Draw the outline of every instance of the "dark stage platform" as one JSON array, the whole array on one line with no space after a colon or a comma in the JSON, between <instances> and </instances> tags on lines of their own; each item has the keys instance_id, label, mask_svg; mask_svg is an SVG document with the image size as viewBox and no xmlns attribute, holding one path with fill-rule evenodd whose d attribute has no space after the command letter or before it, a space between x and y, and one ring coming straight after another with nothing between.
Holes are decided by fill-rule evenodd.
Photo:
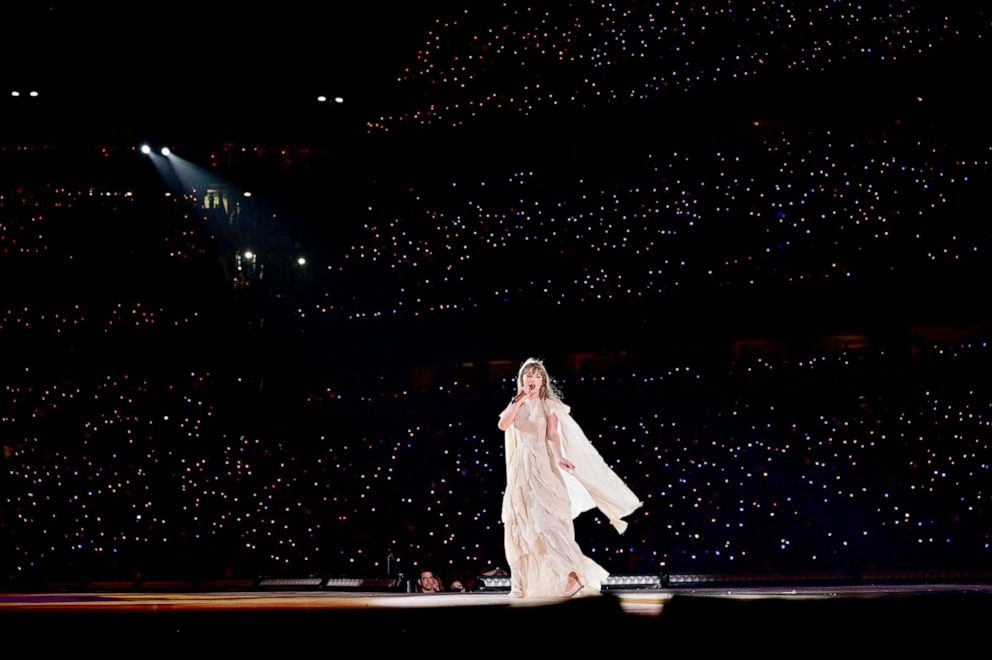
<instances>
[{"instance_id":1,"label":"dark stage platform","mask_svg":"<svg viewBox=\"0 0 992 660\"><path fill-rule=\"evenodd\" d=\"M979 651L992 613L992 584L681 589L618 591L567 600L512 601L506 593L422 594L302 592L126 593L9 593L0 595L0 627L7 642L25 642L32 648L103 652L178 651L202 648L247 652L284 653L316 649L359 652L436 651L515 655L537 651L581 653L662 654L667 651L720 650L775 655L800 652L885 650L935 650L953 656Z\"/></svg>"}]
</instances>

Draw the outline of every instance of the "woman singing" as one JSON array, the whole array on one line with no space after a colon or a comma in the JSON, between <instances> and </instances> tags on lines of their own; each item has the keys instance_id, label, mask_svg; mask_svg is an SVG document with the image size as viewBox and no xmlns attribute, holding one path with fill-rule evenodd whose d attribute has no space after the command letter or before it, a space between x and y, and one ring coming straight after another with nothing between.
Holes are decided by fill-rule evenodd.
<instances>
[{"instance_id":1,"label":"woman singing","mask_svg":"<svg viewBox=\"0 0 992 660\"><path fill-rule=\"evenodd\" d=\"M574 420L551 382L543 363L530 358L521 365L517 379L518 393L500 416L498 427L505 432L507 483L502 506L502 519L505 524L504 543L507 560L511 570L511 597L571 597L584 590L584 595L598 593L609 572L581 552L574 538L573 518L583 511L598 507L621 534L628 524L621 519L643 504L605 462Z\"/></svg>"}]
</instances>

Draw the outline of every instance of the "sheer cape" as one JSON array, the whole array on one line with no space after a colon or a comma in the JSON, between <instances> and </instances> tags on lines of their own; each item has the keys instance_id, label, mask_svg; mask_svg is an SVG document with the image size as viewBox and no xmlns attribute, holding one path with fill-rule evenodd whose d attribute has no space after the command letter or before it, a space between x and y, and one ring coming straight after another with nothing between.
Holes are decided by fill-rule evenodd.
<instances>
[{"instance_id":1,"label":"sheer cape","mask_svg":"<svg viewBox=\"0 0 992 660\"><path fill-rule=\"evenodd\" d=\"M620 534L626 530L628 523L622 519L644 504L608 465L570 414L570 407L552 396L542 402L546 412L555 414L558 421L558 431L562 456L576 465L574 471L558 468L564 479L570 502L572 519L596 506ZM513 469L513 462L522 434L512 423L505 433L505 453L508 482ZM509 500L504 498L502 516L504 524L509 518Z\"/></svg>"}]
</instances>

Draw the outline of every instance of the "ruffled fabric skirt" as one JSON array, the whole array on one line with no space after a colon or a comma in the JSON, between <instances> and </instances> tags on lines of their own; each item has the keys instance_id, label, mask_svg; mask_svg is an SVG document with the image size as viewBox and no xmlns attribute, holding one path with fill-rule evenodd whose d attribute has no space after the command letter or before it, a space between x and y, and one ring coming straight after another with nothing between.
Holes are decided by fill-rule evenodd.
<instances>
[{"instance_id":1,"label":"ruffled fabric skirt","mask_svg":"<svg viewBox=\"0 0 992 660\"><path fill-rule=\"evenodd\" d=\"M535 435L523 433L508 467L507 487L503 505L505 551L511 574L511 597L551 598L560 596L566 589L570 573L574 572L585 586L582 595L597 593L609 574L602 566L583 554L575 540L571 502L564 478L556 465L547 443Z\"/></svg>"}]
</instances>

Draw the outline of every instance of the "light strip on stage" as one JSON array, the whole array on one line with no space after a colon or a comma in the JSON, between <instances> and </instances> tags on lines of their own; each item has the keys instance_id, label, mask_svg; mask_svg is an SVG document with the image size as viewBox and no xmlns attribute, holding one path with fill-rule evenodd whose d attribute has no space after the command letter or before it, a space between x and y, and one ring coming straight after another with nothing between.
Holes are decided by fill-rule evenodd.
<instances>
[{"instance_id":1,"label":"light strip on stage","mask_svg":"<svg viewBox=\"0 0 992 660\"><path fill-rule=\"evenodd\" d=\"M603 591L626 589L651 589L660 590L662 586L662 580L660 575L616 575L608 578L602 585ZM476 583L481 585L481 590L488 591L508 591L511 585L509 576L479 576Z\"/></svg>"},{"instance_id":2,"label":"light strip on stage","mask_svg":"<svg viewBox=\"0 0 992 660\"><path fill-rule=\"evenodd\" d=\"M733 584L738 585L771 584L839 584L851 581L851 576L845 573L822 572L818 573L759 573L751 574L747 573L735 574L682 574L674 573L668 574L666 583L668 587L699 585Z\"/></svg>"},{"instance_id":3,"label":"light strip on stage","mask_svg":"<svg viewBox=\"0 0 992 660\"><path fill-rule=\"evenodd\" d=\"M323 588L333 590L356 589L367 591L394 590L404 585L402 579L392 578L328 578Z\"/></svg>"},{"instance_id":4,"label":"light strip on stage","mask_svg":"<svg viewBox=\"0 0 992 660\"><path fill-rule=\"evenodd\" d=\"M319 577L313 577L311 578L295 578L291 579L275 578L261 578L258 583L259 588L319 588L323 582L323 578Z\"/></svg>"}]
</instances>

